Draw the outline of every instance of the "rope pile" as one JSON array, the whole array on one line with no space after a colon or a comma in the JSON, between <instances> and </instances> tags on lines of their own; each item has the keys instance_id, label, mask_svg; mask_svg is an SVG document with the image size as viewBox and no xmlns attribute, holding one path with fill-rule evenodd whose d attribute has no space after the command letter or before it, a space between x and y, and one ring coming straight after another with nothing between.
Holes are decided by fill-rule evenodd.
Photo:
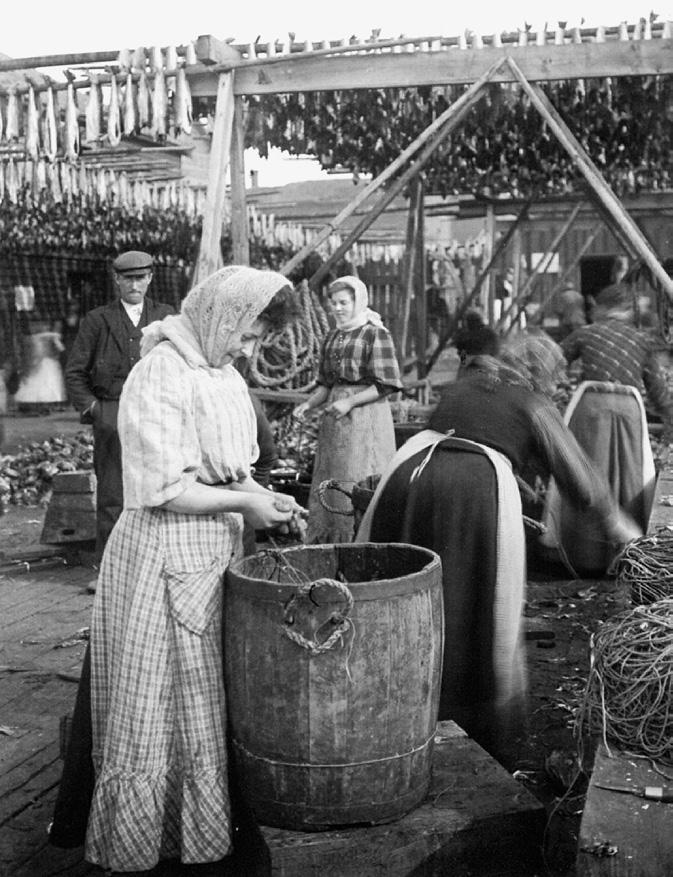
<instances>
[{"instance_id":1,"label":"rope pile","mask_svg":"<svg viewBox=\"0 0 673 877\"><path fill-rule=\"evenodd\" d=\"M250 381L252 385L261 388L308 390L314 386L322 339L329 329L327 315L317 295L310 290L305 280L297 288L301 312L300 316L280 332L267 332L257 346L250 360Z\"/></svg>"},{"instance_id":2,"label":"rope pile","mask_svg":"<svg viewBox=\"0 0 673 877\"><path fill-rule=\"evenodd\" d=\"M665 600L646 606L637 606L616 616L591 637L591 663L583 703L578 716L578 727L601 733L607 749L609 739L630 753L673 764L673 600Z\"/></svg>"},{"instance_id":3,"label":"rope pile","mask_svg":"<svg viewBox=\"0 0 673 877\"><path fill-rule=\"evenodd\" d=\"M660 532L654 535L641 537L629 543L616 560L613 567L617 583L629 587L631 602L636 606L673 598L673 533Z\"/></svg>"}]
</instances>

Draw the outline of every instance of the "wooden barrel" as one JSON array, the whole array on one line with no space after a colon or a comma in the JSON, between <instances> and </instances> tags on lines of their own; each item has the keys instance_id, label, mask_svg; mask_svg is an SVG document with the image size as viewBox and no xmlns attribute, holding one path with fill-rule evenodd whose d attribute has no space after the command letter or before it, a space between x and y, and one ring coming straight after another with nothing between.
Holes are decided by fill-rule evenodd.
<instances>
[{"instance_id":1,"label":"wooden barrel","mask_svg":"<svg viewBox=\"0 0 673 877\"><path fill-rule=\"evenodd\" d=\"M246 797L259 823L284 828L312 831L343 825L384 823L398 818L422 802L428 787L437 714L443 650L443 614L440 559L434 552L407 544L345 543L262 552L233 564L227 572L224 619L225 674L232 747Z\"/></svg>"}]
</instances>

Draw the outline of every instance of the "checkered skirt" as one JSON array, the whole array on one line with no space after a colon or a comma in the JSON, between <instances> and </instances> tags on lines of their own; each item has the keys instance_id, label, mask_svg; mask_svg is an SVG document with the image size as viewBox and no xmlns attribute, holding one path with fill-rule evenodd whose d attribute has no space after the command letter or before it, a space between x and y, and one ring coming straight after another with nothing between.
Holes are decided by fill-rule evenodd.
<instances>
[{"instance_id":1,"label":"checkered skirt","mask_svg":"<svg viewBox=\"0 0 673 877\"><path fill-rule=\"evenodd\" d=\"M161 858L179 858L186 863L216 861L228 853L231 846L230 806L228 793L221 632L222 584L225 568L241 550L242 519L238 514L184 515L158 509L124 510L107 543L97 587L91 631L93 756L97 779L86 838L86 860L116 871L151 869Z\"/></svg>"}]
</instances>

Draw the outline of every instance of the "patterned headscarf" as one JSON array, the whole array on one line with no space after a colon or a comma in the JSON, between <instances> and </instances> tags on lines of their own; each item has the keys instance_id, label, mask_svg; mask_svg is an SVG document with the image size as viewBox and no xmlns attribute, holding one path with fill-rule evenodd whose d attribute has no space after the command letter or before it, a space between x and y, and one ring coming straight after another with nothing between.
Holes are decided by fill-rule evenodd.
<instances>
[{"instance_id":1,"label":"patterned headscarf","mask_svg":"<svg viewBox=\"0 0 673 877\"><path fill-rule=\"evenodd\" d=\"M567 364L561 347L544 331L532 332L526 331L513 336L507 343L501 353L502 360L529 380L535 390L553 398L558 391L559 385L567 382L566 368Z\"/></svg>"},{"instance_id":2,"label":"patterned headscarf","mask_svg":"<svg viewBox=\"0 0 673 877\"><path fill-rule=\"evenodd\" d=\"M192 367L207 365L212 368L220 367L229 350L233 337L251 327L259 315L280 290L289 285L288 279L279 273L240 266L227 266L208 276L191 290L183 301L179 315L174 315L152 324L145 330L141 350L143 356L160 341L167 339L173 343Z\"/></svg>"},{"instance_id":3,"label":"patterned headscarf","mask_svg":"<svg viewBox=\"0 0 673 877\"><path fill-rule=\"evenodd\" d=\"M328 289L328 296L343 289L347 289L353 294L354 304L353 316L350 321L341 325L341 329L352 329L363 325L368 322L378 326L383 325L379 314L368 307L368 290L363 281L354 276L347 275L338 278L331 283Z\"/></svg>"}]
</instances>

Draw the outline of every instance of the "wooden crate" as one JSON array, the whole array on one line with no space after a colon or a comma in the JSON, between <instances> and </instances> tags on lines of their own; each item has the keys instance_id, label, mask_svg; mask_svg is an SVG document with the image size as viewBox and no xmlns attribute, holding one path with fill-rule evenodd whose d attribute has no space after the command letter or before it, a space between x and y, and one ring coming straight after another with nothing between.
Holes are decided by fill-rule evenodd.
<instances>
[{"instance_id":1,"label":"wooden crate","mask_svg":"<svg viewBox=\"0 0 673 877\"><path fill-rule=\"evenodd\" d=\"M40 541L45 544L89 541L96 539L96 475L90 471L77 471L57 474L53 480L53 491L46 513Z\"/></svg>"}]
</instances>

